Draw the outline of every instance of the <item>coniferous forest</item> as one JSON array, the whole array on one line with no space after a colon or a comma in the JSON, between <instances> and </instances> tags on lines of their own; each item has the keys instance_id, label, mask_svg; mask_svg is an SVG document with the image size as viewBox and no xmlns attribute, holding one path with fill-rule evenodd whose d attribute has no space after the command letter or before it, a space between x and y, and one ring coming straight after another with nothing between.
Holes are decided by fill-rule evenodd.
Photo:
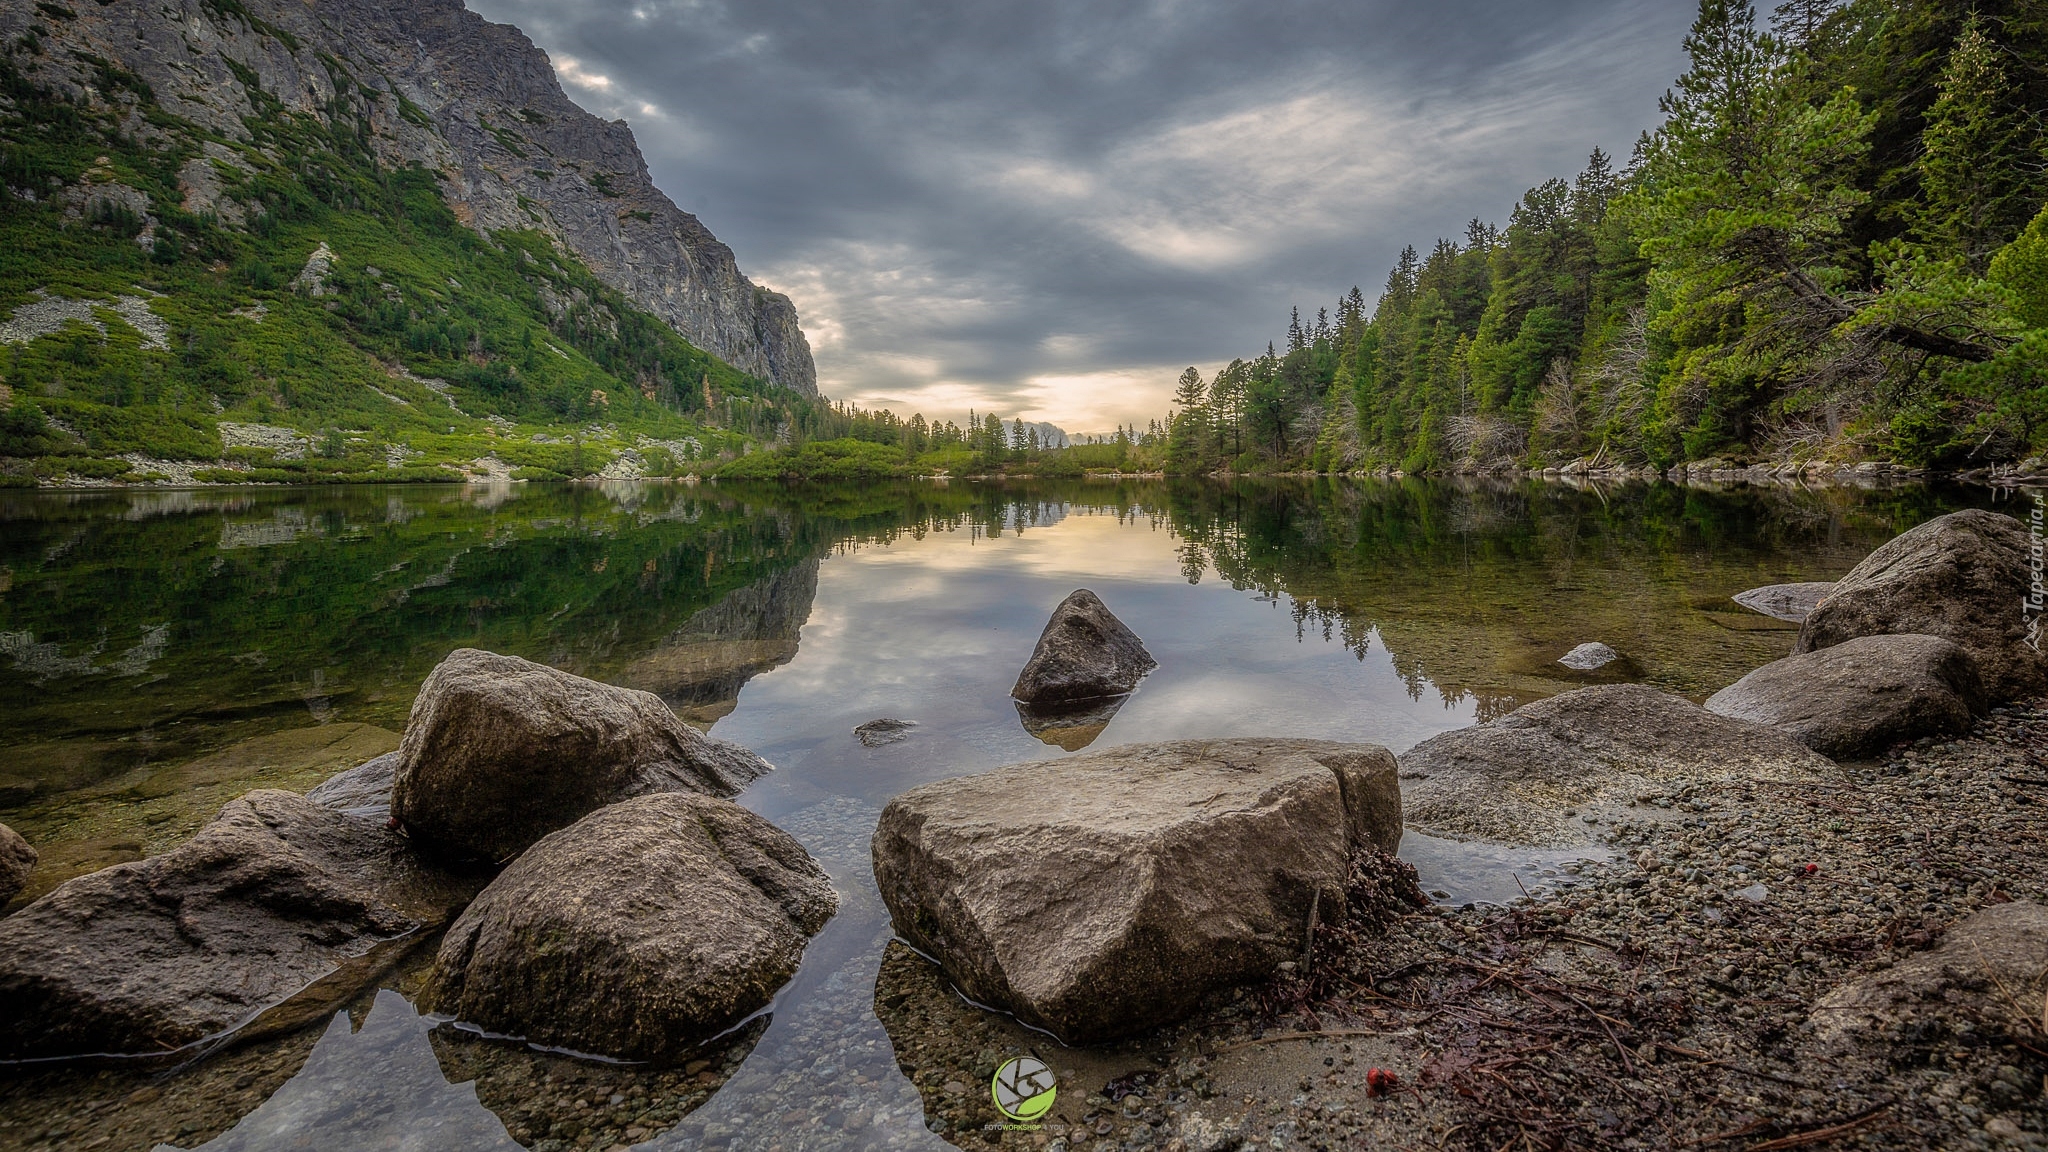
<instances>
[{"instance_id":1,"label":"coniferous forest","mask_svg":"<svg viewBox=\"0 0 2048 1152\"><path fill-rule=\"evenodd\" d=\"M1531 187L1501 226L1474 219L1461 237L1402 251L1375 306L1357 288L1310 319L1296 310L1283 342L1204 377L1192 367L1180 378L1165 459L1172 472L1397 469L1413 472L1544 466L1883 459L1932 469L2011 464L2039 453L2048 439L2048 6L2026 0L1794 0L1765 15L1741 0L1703 0L1685 44L1691 64L1660 101L1663 122L1640 137L1625 160L1595 148L1582 172Z\"/></svg>"}]
</instances>

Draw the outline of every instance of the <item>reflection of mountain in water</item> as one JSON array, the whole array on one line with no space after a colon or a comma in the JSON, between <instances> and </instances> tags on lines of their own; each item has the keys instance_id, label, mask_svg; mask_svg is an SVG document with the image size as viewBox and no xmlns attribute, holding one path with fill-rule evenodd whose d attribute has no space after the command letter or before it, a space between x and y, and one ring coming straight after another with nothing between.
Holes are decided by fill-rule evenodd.
<instances>
[{"instance_id":1,"label":"reflection of mountain in water","mask_svg":"<svg viewBox=\"0 0 2048 1152\"><path fill-rule=\"evenodd\" d=\"M816 557L730 593L713 606L701 610L651 652L630 663L618 676L621 684L658 693L688 723L706 727L734 710L741 689L751 677L788 663L797 653L801 627L808 619L817 589L819 561Z\"/></svg>"}]
</instances>

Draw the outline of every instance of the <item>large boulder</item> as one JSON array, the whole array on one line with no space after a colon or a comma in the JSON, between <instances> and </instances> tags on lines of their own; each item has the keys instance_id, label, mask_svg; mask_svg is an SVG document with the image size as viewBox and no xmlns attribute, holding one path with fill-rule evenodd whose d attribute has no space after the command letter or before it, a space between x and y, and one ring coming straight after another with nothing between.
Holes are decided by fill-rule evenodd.
<instances>
[{"instance_id":1,"label":"large boulder","mask_svg":"<svg viewBox=\"0 0 2048 1152\"><path fill-rule=\"evenodd\" d=\"M335 811L289 792L262 789L231 802L191 840L161 855L74 878L0 922L0 1060L106 1052L158 1054L240 1026L314 986L324 995L345 997L378 973L372 959L386 946L445 922L473 888L415 860L403 841L377 817Z\"/></svg>"},{"instance_id":2,"label":"large boulder","mask_svg":"<svg viewBox=\"0 0 2048 1152\"><path fill-rule=\"evenodd\" d=\"M1894 743L1923 736L1966 732L1985 704L1981 681L1973 657L1953 642L1934 636L1904 634L1861 637L1824 649L1795 655L1764 665L1709 698L1705 708L1719 715L1775 727L1830 758L1856 758L1878 754Z\"/></svg>"},{"instance_id":3,"label":"large boulder","mask_svg":"<svg viewBox=\"0 0 2048 1152\"><path fill-rule=\"evenodd\" d=\"M468 648L452 652L428 677L415 700L399 753L391 797L391 811L426 852L496 861L509 859L541 837L613 802L636 796L677 790L731 797L771 767L745 748L706 736L684 724L652 693L607 685L521 659Z\"/></svg>"},{"instance_id":4,"label":"large boulder","mask_svg":"<svg viewBox=\"0 0 2048 1152\"><path fill-rule=\"evenodd\" d=\"M434 1008L476 1025L537 1043L625 1059L660 1060L683 1053L763 1006L796 971L807 943L837 909L837 897L824 873L794 838L732 802L682 791L641 797L606 807L535 843L487 887L445 934L427 997Z\"/></svg>"},{"instance_id":5,"label":"large boulder","mask_svg":"<svg viewBox=\"0 0 2048 1152\"><path fill-rule=\"evenodd\" d=\"M1959 644L1974 658L1993 703L2048 692L2048 661L2030 642L2028 602L2031 573L2029 530L2011 517L1972 508L1930 520L1883 544L1856 566L1806 618L1793 651L1801 653L1828 648L1861 636L1910 633L1938 636Z\"/></svg>"},{"instance_id":6,"label":"large boulder","mask_svg":"<svg viewBox=\"0 0 2048 1152\"><path fill-rule=\"evenodd\" d=\"M1056 608L1014 686L1011 696L1026 703L1045 705L1128 694L1157 664L1136 635L1121 622L1091 590L1075 590Z\"/></svg>"},{"instance_id":7,"label":"large boulder","mask_svg":"<svg viewBox=\"0 0 2048 1152\"><path fill-rule=\"evenodd\" d=\"M1836 766L1796 740L1772 728L1715 715L1686 700L1642 685L1606 685L1579 689L1527 705L1487 723L1445 733L1418 744L1400 757L1404 807L1409 824L1448 835L1530 845L1569 847L1590 839L1584 817L1614 814L1639 794L1687 784L1740 779L1819 780L1837 776Z\"/></svg>"},{"instance_id":8,"label":"large boulder","mask_svg":"<svg viewBox=\"0 0 2048 1152\"><path fill-rule=\"evenodd\" d=\"M1951 925L1937 948L1908 956L1887 969L1857 977L1825 994L1810 1015L1817 1034L1826 1040L1897 1033L1896 1038L1924 1044L1926 1031L1946 1032L1967 1021L1974 1028L1993 1034L2020 1035L2037 1026L2048 996L2048 905L2021 901L1989 906Z\"/></svg>"},{"instance_id":9,"label":"large boulder","mask_svg":"<svg viewBox=\"0 0 2048 1152\"><path fill-rule=\"evenodd\" d=\"M1731 599L1739 605L1772 618L1793 623L1802 623L1835 588L1834 582L1797 582L1756 587L1734 595Z\"/></svg>"},{"instance_id":10,"label":"large boulder","mask_svg":"<svg viewBox=\"0 0 2048 1152\"><path fill-rule=\"evenodd\" d=\"M1352 852L1363 847L1393 852L1401 836L1401 802L1393 757L1378 746L1281 739L1239 739L1134 745L1052 761L1035 761L921 786L895 797L883 811L872 844L874 875L900 935L941 964L968 997L1006 1009L1074 1044L1142 1031L1185 1014L1212 989L1266 976L1303 952L1312 914L1342 920Z\"/></svg>"},{"instance_id":11,"label":"large boulder","mask_svg":"<svg viewBox=\"0 0 2048 1152\"><path fill-rule=\"evenodd\" d=\"M8 826L0 823L0 906L10 901L26 887L30 875L39 858L38 853L21 836Z\"/></svg>"}]
</instances>

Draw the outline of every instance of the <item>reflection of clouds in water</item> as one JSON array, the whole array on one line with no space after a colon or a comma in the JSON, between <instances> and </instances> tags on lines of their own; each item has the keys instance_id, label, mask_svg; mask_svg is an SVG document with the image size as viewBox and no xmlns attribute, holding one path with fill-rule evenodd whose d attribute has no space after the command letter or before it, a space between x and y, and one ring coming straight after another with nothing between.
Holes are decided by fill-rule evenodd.
<instances>
[{"instance_id":1,"label":"reflection of clouds in water","mask_svg":"<svg viewBox=\"0 0 2048 1152\"><path fill-rule=\"evenodd\" d=\"M521 1147L510 1138L501 1122L480 1104L473 1084L448 1085L427 1036L435 1022L418 1015L398 993L380 989L361 1029L353 1031L347 1013L338 1013L298 1074L233 1128L202 1147L208 1152L269 1152L290 1148L387 1149L396 1152L443 1152L451 1149L516 1151Z\"/></svg>"}]
</instances>

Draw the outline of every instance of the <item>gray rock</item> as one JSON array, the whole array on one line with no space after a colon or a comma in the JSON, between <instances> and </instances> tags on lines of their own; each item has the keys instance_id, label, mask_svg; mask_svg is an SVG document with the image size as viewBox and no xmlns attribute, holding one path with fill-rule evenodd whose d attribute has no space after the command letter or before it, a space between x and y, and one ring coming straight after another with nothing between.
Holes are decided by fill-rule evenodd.
<instances>
[{"instance_id":1,"label":"gray rock","mask_svg":"<svg viewBox=\"0 0 2048 1152\"><path fill-rule=\"evenodd\" d=\"M879 718L856 726L852 732L864 747L879 747L899 742L907 738L911 729L917 727L915 722L889 718Z\"/></svg>"},{"instance_id":2,"label":"gray rock","mask_svg":"<svg viewBox=\"0 0 2048 1152\"><path fill-rule=\"evenodd\" d=\"M734 803L692 793L673 793L631 799L598 811L534 844L485 889L449 930L438 953L428 1001L464 1021L534 1042L618 1058L660 1060L682 1053L758 1009L796 972L808 939L837 909L837 897L823 872L794 838Z\"/></svg>"},{"instance_id":3,"label":"gray rock","mask_svg":"<svg viewBox=\"0 0 2048 1152\"><path fill-rule=\"evenodd\" d=\"M39 857L35 849L10 827L0 823L0 906L10 901L26 887L28 879Z\"/></svg>"},{"instance_id":4,"label":"gray rock","mask_svg":"<svg viewBox=\"0 0 2048 1152\"><path fill-rule=\"evenodd\" d=\"M93 5L60 20L42 20L44 51L27 67L31 78L105 114L134 115L96 78L96 61L106 61L145 80L163 109L232 144L253 144L247 124L259 115L237 75L251 75L287 114L323 116L323 109L345 105L366 124L365 145L388 168L416 165L434 174L456 219L484 234L510 228L539 230L558 241L600 280L695 344L741 370L809 395L817 394L814 361L789 297L757 286L739 271L732 251L655 187L629 126L586 113L564 94L547 56L516 28L486 21L456 0L324 0L316 7L280 0L248 0L230 10L137 4ZM554 316L557 328L616 332L617 320L602 303ZM0 37L12 42L37 14L30 5L0 6ZM126 196L149 208L148 197L117 185L93 185L78 196ZM202 143L198 133L179 133L190 147ZM153 124L148 138L160 141L167 128Z\"/></svg>"},{"instance_id":5,"label":"gray rock","mask_svg":"<svg viewBox=\"0 0 2048 1152\"><path fill-rule=\"evenodd\" d=\"M404 735L392 795L392 811L425 852L502 862L547 833L570 824L606 804L644 794L682 790L730 797L771 767L745 748L706 736L684 724L653 694L607 685L514 657L459 648L434 669L418 692Z\"/></svg>"},{"instance_id":6,"label":"gray rock","mask_svg":"<svg viewBox=\"0 0 2048 1152\"><path fill-rule=\"evenodd\" d=\"M1621 807L1641 791L1677 784L1742 779L1819 780L1839 774L1832 763L1790 737L1771 728L1714 715L1688 701L1645 686L1624 684L1582 688L1530 704L1488 723L1445 733L1420 743L1399 758L1407 821L1430 832L1528 845L1573 846L1588 840L1588 826L1565 811Z\"/></svg>"},{"instance_id":7,"label":"gray rock","mask_svg":"<svg viewBox=\"0 0 2048 1152\"><path fill-rule=\"evenodd\" d=\"M1561 657L1557 662L1572 670L1582 672L1595 672L1624 659L1620 652L1601 642L1590 642L1579 645Z\"/></svg>"},{"instance_id":8,"label":"gray rock","mask_svg":"<svg viewBox=\"0 0 2048 1152\"><path fill-rule=\"evenodd\" d=\"M1058 760L1025 763L921 786L892 799L880 818L872 847L875 878L899 935L936 959L965 993L1079 1044L1136 1032L1184 1015L1211 989L1263 977L1302 953L1312 906L1326 919L1342 918L1353 849L1397 847L1402 828L1393 757L1377 746L1294 740L1239 739L1135 745Z\"/></svg>"},{"instance_id":9,"label":"gray rock","mask_svg":"<svg viewBox=\"0 0 2048 1152\"><path fill-rule=\"evenodd\" d=\"M306 793L307 798L326 807L341 810L390 808L396 771L401 759L400 752L394 751L377 757L355 768L339 773Z\"/></svg>"},{"instance_id":10,"label":"gray rock","mask_svg":"<svg viewBox=\"0 0 2048 1152\"><path fill-rule=\"evenodd\" d=\"M1823 754L1839 759L1876 755L1898 741L1965 732L1986 706L1981 682L1973 658L1958 645L1937 637L1905 634L1859 637L1825 649L1793 655L1755 670L1711 697L1705 707L1716 714L1775 727Z\"/></svg>"},{"instance_id":11,"label":"gray rock","mask_svg":"<svg viewBox=\"0 0 2048 1152\"><path fill-rule=\"evenodd\" d=\"M289 791L259 790L231 802L191 840L163 854L74 878L0 922L0 1060L99 1053L161 1053L242 1026L298 995L345 999L378 974L377 958L387 944L441 924L474 888L417 861L402 840L374 817L336 812Z\"/></svg>"},{"instance_id":12,"label":"gray rock","mask_svg":"<svg viewBox=\"0 0 2048 1152\"><path fill-rule=\"evenodd\" d=\"M1731 598L1734 602L1748 609L1773 618L1794 623L1801 623L1835 588L1835 582L1799 582L1763 586L1738 593Z\"/></svg>"},{"instance_id":13,"label":"gray rock","mask_svg":"<svg viewBox=\"0 0 2048 1152\"><path fill-rule=\"evenodd\" d=\"M1137 636L1107 609L1095 593L1083 588L1072 593L1056 608L1011 692L1018 701L1041 705L1102 698L1130 693L1156 663Z\"/></svg>"},{"instance_id":14,"label":"gray rock","mask_svg":"<svg viewBox=\"0 0 2048 1152\"><path fill-rule=\"evenodd\" d=\"M2037 1027L2044 1002L2048 1002L2048 906L2026 901L1991 905L1951 925L1936 948L1907 956L1889 968L1853 979L1825 994L1813 1008L1811 1020L1822 1039L1836 1040L1862 1033L1882 1032L1899 1025L1931 1024L1946 1028L1966 1020L1995 1034L2022 1035Z\"/></svg>"},{"instance_id":15,"label":"gray rock","mask_svg":"<svg viewBox=\"0 0 2048 1152\"><path fill-rule=\"evenodd\" d=\"M2017 519L1971 508L1928 521L1878 547L1838 583L1834 591L1806 618L1793 651L1801 653L1827 648L1861 636L1909 633L1939 636L1959 644L1975 659L1991 703L2048 692L2048 661L2029 644L2029 615L2025 612L2031 576L2028 531Z\"/></svg>"}]
</instances>

